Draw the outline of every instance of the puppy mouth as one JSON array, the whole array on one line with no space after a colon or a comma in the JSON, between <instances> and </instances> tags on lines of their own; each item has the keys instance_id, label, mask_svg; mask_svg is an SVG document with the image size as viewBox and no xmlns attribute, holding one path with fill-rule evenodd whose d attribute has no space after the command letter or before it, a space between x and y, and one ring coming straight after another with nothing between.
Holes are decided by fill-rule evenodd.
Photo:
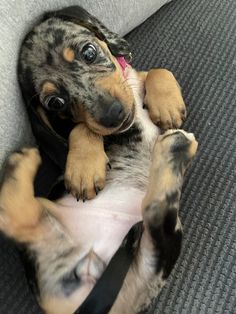
<instances>
[{"instance_id":1,"label":"puppy mouth","mask_svg":"<svg viewBox=\"0 0 236 314\"><path fill-rule=\"evenodd\" d=\"M115 133L122 133L129 129L133 124L134 122L135 112L135 108L133 107L132 111L128 114L118 129Z\"/></svg>"}]
</instances>

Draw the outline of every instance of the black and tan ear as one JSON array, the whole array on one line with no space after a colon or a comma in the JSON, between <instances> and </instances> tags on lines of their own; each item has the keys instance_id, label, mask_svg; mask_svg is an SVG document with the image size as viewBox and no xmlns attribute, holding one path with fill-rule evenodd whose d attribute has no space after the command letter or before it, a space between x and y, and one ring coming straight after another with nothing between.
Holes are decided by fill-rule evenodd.
<instances>
[{"instance_id":1,"label":"black and tan ear","mask_svg":"<svg viewBox=\"0 0 236 314\"><path fill-rule=\"evenodd\" d=\"M121 37L117 34L107 29L105 25L104 25L95 17L86 11L86 10L79 6L70 6L57 11L48 12L44 16L44 20L54 17L59 18L66 21L70 21L77 24L85 27L95 34L100 40L105 41L109 48L111 52L114 56L121 56L128 57L130 54L130 50L129 45L126 40Z\"/></svg>"}]
</instances>

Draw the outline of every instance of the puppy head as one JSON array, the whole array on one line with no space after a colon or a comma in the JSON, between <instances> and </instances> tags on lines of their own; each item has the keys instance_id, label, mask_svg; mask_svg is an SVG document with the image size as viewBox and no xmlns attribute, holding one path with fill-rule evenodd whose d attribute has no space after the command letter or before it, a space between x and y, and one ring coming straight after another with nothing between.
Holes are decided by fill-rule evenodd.
<instances>
[{"instance_id":1,"label":"puppy head","mask_svg":"<svg viewBox=\"0 0 236 314\"><path fill-rule=\"evenodd\" d=\"M22 45L19 61L19 79L25 101L30 105L39 106L43 109L47 116L53 116L62 119L71 119L74 123L85 122L90 129L99 134L104 135L121 132L128 128L132 124L134 117L134 100L132 92L125 79L121 68L115 56L128 56L130 52L126 41L110 31L95 18L82 8L77 6L46 14L42 22L33 29L26 37Z\"/></svg>"}]
</instances>

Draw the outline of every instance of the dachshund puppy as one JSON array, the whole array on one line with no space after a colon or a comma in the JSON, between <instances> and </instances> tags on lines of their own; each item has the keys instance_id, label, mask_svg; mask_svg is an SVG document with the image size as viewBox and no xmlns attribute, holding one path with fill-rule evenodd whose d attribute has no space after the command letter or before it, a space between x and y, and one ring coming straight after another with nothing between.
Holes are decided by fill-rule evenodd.
<instances>
[{"instance_id":1,"label":"dachshund puppy","mask_svg":"<svg viewBox=\"0 0 236 314\"><path fill-rule=\"evenodd\" d=\"M156 138L156 130L147 116L145 111L140 106L135 122L139 129L139 139L137 143L137 133L128 134L129 141L124 137L126 145L112 144L107 154L116 166L108 173L108 181L105 188L96 198L85 203L78 202L69 194L54 202L34 196L33 181L40 162L40 156L37 149L24 149L18 153L14 153L9 159L4 181L0 191L0 230L13 239L26 245L30 253L34 255L37 267L37 277L40 294L39 301L46 313L54 314L69 314L74 312L90 292L129 229L135 223L143 218L143 232L136 246L134 259L128 271L120 291L109 313L122 313L126 314L136 313L150 303L151 299L157 295L163 286L180 253L182 234L181 224L178 215L181 188L185 171L197 149L197 143L193 135L180 130L170 130ZM95 305L94 312L87 313L97 313Z\"/></svg>"},{"instance_id":2,"label":"dachshund puppy","mask_svg":"<svg viewBox=\"0 0 236 314\"><path fill-rule=\"evenodd\" d=\"M40 304L47 314L72 314L78 309L96 285L130 228L139 221L143 221L143 230L135 241L134 257L115 301L104 313L136 313L149 303L161 290L180 253L182 231L178 213L181 187L184 173L197 149L197 143L193 135L180 130L170 130L160 136L157 124L164 128L179 127L186 114L185 107L178 84L170 72L160 69L139 73L126 64L125 57L130 56L127 42L109 31L95 18L79 7L70 7L47 15L27 36L22 45L19 62L19 78L24 98L31 116L39 118L40 124L31 123L37 139L41 139L40 134L46 130L55 141L47 142L47 136L40 144L44 144L50 152L55 150L55 143L69 143L64 175L66 186L71 193L64 193L54 201L40 197L36 197L33 184L41 159L37 149L24 149L10 157L0 192L0 229L8 236L25 245L35 261ZM105 176L108 159L113 167ZM74 198L91 199L83 204ZM96 313L96 305L91 313ZM148 110L143 109L144 103Z\"/></svg>"},{"instance_id":3,"label":"dachshund puppy","mask_svg":"<svg viewBox=\"0 0 236 314\"><path fill-rule=\"evenodd\" d=\"M75 198L84 200L94 198L98 192L104 188L106 179L106 166L109 160L104 148L104 138L111 134L120 134L130 128L134 123L136 112L135 101L131 85L127 83L129 66L125 60L130 57L130 50L127 42L116 34L110 31L93 16L80 7L74 6L46 14L42 20L26 37L22 45L19 60L19 79L24 99L31 111L35 112L42 121L60 138L68 140L69 147L65 169L64 178L66 188ZM163 69L154 69L148 72L136 72L135 75L142 84L145 96L143 101L153 122L163 129L179 128L186 115L186 108L178 85L172 73ZM33 122L32 126L37 140L38 138L36 127Z\"/></svg>"}]
</instances>

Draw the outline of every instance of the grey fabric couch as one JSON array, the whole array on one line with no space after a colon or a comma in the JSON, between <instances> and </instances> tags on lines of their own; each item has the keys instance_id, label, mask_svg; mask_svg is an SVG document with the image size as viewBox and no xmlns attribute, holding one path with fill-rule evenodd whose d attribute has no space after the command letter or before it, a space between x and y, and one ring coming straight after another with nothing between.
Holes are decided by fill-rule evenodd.
<instances>
[{"instance_id":1,"label":"grey fabric couch","mask_svg":"<svg viewBox=\"0 0 236 314\"><path fill-rule=\"evenodd\" d=\"M198 154L187 176L183 193L180 213L184 227L184 239L182 253L162 293L153 302L147 313L185 314L196 313L235 313L236 303L236 126L236 2L232 0L174 0L161 9L127 35L127 39L131 44L134 56L134 66L140 69L155 67L164 67L173 71L181 86L188 108L188 117L183 128L195 133L200 145ZM6 25L5 19L12 15L8 1L1 1L0 12L5 14L0 20L6 26L5 31L0 27L1 52L0 65L1 93L0 116L1 120L0 133L1 153L0 158L2 162L7 154L16 147L32 141L30 130L14 76L17 52L6 52L4 46L6 39L16 41L32 21L25 21L25 26L14 30L14 34L8 35L6 30L11 28L11 21ZM27 282L21 256L15 244L1 236L0 241L0 313L8 314L23 313L41 313L33 294ZM113 29L124 34L157 10L160 4L155 1L133 1L133 11L124 7L124 13L120 13L119 24L115 25L107 15L108 5L102 5L90 6L89 1L64 1L64 3L82 3ZM31 6L32 10L26 10L26 1L18 1L25 4L19 7L17 14L25 16L32 14L36 17L42 10L49 8L47 3L42 8ZM122 6L126 1L113 1L109 4L111 17L114 12L113 5ZM61 5L62 1L52 1L55 8ZM135 22L134 16L139 16Z\"/></svg>"}]
</instances>

